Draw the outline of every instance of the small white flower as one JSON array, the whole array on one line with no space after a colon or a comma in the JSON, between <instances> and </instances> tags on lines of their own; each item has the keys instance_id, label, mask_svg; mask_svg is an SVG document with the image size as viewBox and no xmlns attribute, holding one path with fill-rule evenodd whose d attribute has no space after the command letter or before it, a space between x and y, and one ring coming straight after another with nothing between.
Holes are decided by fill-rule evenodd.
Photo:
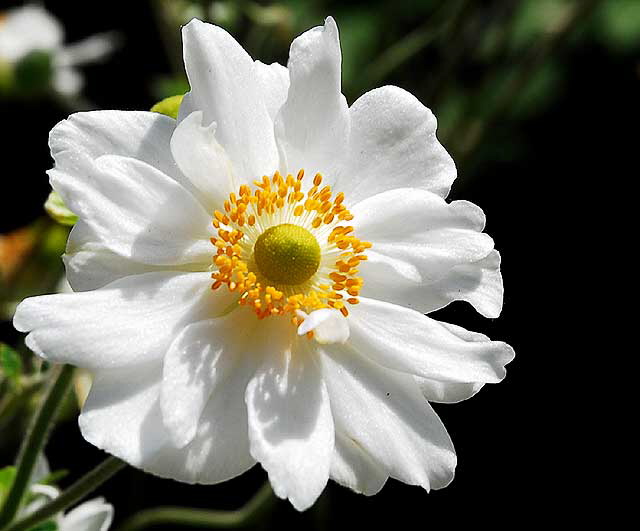
<instances>
[{"instance_id":1,"label":"small white flower","mask_svg":"<svg viewBox=\"0 0 640 531\"><path fill-rule=\"evenodd\" d=\"M301 510L311 506L330 478L361 493L375 494L390 477L428 489L445 487L452 479L457 458L448 434L427 401L456 402L474 395L485 383L500 382L514 353L508 345L422 315L456 300L466 300L485 316L497 317L502 305L502 281L492 239L483 233L484 214L466 201L444 202L456 172L453 161L436 139L435 116L412 95L397 87L384 87L365 94L349 108L340 90L341 54L336 23L329 17L323 26L309 30L292 42L288 67L255 62L225 30L194 20L183 28L185 65L192 89L182 103L178 121L154 113L105 111L75 114L55 127L49 139L56 166L50 173L51 184L80 219L72 231L64 259L73 293L31 298L19 305L14 322L36 354L54 362L74 364L94 371L95 379L79 421L86 440L148 472L188 482L215 483L237 476L258 462L266 469L275 492Z\"/></svg>"},{"instance_id":2,"label":"small white flower","mask_svg":"<svg viewBox=\"0 0 640 531\"><path fill-rule=\"evenodd\" d=\"M65 514L61 513L52 518L57 526L58 531L106 531L112 523L114 512L113 506L100 497L84 502ZM36 468L33 473L33 482L30 486L30 502L21 510L20 517L26 517L60 495L60 490L54 486L37 483L51 473L47 460L41 455L36 464Z\"/></svg>"},{"instance_id":3,"label":"small white flower","mask_svg":"<svg viewBox=\"0 0 640 531\"><path fill-rule=\"evenodd\" d=\"M82 89L83 79L75 67L84 64L100 60L111 52L114 46L112 37L105 35L96 35L67 46L63 45L64 31L60 23L49 13L38 5L27 5L0 13L0 62L15 64L26 57L30 52L39 51L51 53L52 57L53 75L52 83L55 90L64 95L75 95Z\"/></svg>"},{"instance_id":4,"label":"small white flower","mask_svg":"<svg viewBox=\"0 0 640 531\"><path fill-rule=\"evenodd\" d=\"M60 514L53 518L57 526L57 531L105 531L109 529L113 519L114 510L112 505L106 502L103 498L99 497L87 501L77 506L67 513ZM41 507L49 501L56 498L61 492L54 486L36 484L31 486L31 493L35 496L34 500L25 507L20 516L27 516Z\"/></svg>"}]
</instances>

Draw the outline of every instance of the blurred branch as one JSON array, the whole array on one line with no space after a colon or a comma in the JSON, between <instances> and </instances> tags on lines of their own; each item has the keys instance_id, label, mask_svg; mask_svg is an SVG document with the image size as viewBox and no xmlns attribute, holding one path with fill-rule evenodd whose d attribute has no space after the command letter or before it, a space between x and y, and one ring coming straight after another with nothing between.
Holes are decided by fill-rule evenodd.
<instances>
[{"instance_id":1,"label":"blurred branch","mask_svg":"<svg viewBox=\"0 0 640 531\"><path fill-rule=\"evenodd\" d=\"M602 0L582 0L576 2L572 12L555 32L550 34L535 48L524 59L515 73L505 85L491 110L483 119L479 119L470 125L467 130L462 136L462 142L459 148L458 165L463 166L471 159L482 142L487 132L491 130L509 111L527 83L537 71L547 58L564 45L584 20L589 17Z\"/></svg>"},{"instance_id":2,"label":"blurred branch","mask_svg":"<svg viewBox=\"0 0 640 531\"><path fill-rule=\"evenodd\" d=\"M245 506L237 510L231 511L204 510L179 507L160 507L144 510L130 517L117 531L136 531L153 526L183 526L201 528L236 528L243 527L253 524L272 508L277 500L274 495L269 482L267 482Z\"/></svg>"},{"instance_id":3,"label":"blurred branch","mask_svg":"<svg viewBox=\"0 0 640 531\"><path fill-rule=\"evenodd\" d=\"M451 21L448 26L447 33L450 38L447 41L451 47L447 52L444 64L439 67L435 78L430 84L426 98L430 106L435 107L435 101L440 95L447 81L455 70L457 65L466 55L467 51L475 41L467 35L470 33L469 27L475 25L477 30L482 21L476 17L469 16L470 10L473 14L474 9L478 9L478 4L473 4L473 2L467 1L461 3L460 8Z\"/></svg>"},{"instance_id":4,"label":"blurred branch","mask_svg":"<svg viewBox=\"0 0 640 531\"><path fill-rule=\"evenodd\" d=\"M360 90L366 89L377 84L413 56L448 32L457 19L465 10L467 5L471 3L470 0L460 0L456 2L443 2L427 19L423 24L383 52L372 64L367 70L361 81ZM449 8L453 5L453 9L444 9L445 7Z\"/></svg>"}]
</instances>

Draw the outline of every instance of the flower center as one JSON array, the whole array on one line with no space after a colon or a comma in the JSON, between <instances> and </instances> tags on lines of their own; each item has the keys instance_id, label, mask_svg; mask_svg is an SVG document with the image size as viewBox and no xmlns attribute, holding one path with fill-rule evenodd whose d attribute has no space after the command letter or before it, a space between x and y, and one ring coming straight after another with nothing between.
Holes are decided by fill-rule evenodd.
<instances>
[{"instance_id":1,"label":"flower center","mask_svg":"<svg viewBox=\"0 0 640 531\"><path fill-rule=\"evenodd\" d=\"M372 245L355 237L353 226L345 225L354 218L344 204L344 193L334 196L330 186L320 187L323 177L316 173L311 187L303 193L304 170L300 170L296 177L290 174L284 177L279 173L254 181L254 190L244 184L224 202L223 210L215 210L212 223L217 230L217 236L210 239L216 250L213 260L213 291L225 285L229 291L239 293L238 303L252 308L259 319L277 315L290 315L295 326L301 323L297 310L309 313L320 308L333 308L348 316L347 304L356 304L364 281L358 275L358 265L368 257L363 253Z\"/></svg>"},{"instance_id":2,"label":"flower center","mask_svg":"<svg viewBox=\"0 0 640 531\"><path fill-rule=\"evenodd\" d=\"M285 223L269 228L259 236L254 246L254 259L259 270L267 279L273 282L286 285L292 285L301 284L309 280L318 269L321 256L321 249L315 237L303 227L289 223Z\"/></svg>"}]
</instances>

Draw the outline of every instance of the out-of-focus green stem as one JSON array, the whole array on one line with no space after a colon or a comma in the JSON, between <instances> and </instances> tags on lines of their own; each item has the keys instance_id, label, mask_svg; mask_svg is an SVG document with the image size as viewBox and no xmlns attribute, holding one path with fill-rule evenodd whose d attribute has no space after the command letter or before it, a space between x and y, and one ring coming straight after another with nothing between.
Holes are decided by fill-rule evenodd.
<instances>
[{"instance_id":1,"label":"out-of-focus green stem","mask_svg":"<svg viewBox=\"0 0 640 531\"><path fill-rule=\"evenodd\" d=\"M111 456L106 459L91 471L76 482L59 496L36 511L23 519L18 521L12 525L2 529L2 531L25 531L54 516L58 513L75 504L110 478L116 473L126 466L126 463L117 458Z\"/></svg>"},{"instance_id":2,"label":"out-of-focus green stem","mask_svg":"<svg viewBox=\"0 0 640 531\"><path fill-rule=\"evenodd\" d=\"M39 375L35 375L28 377L22 377L21 385L18 391L7 391L7 395L0 401L0 433L8 425L20 409L42 386L43 382Z\"/></svg>"},{"instance_id":3,"label":"out-of-focus green stem","mask_svg":"<svg viewBox=\"0 0 640 531\"><path fill-rule=\"evenodd\" d=\"M0 513L0 530L14 519L20 507L25 493L28 488L36 461L45 444L54 420L66 394L69 390L73 374L73 367L65 364L54 369L50 385L36 414L25 438L19 453L16 465L17 470L15 478Z\"/></svg>"},{"instance_id":4,"label":"out-of-focus green stem","mask_svg":"<svg viewBox=\"0 0 640 531\"><path fill-rule=\"evenodd\" d=\"M460 155L458 159L458 164L463 165L469 160L482 141L486 132L490 130L508 111L524 88L531 77L550 55L567 41L575 29L579 27L580 23L590 15L602 0L582 0L576 2L572 13L566 19L563 25L556 31L548 36L524 59L514 75L506 84L489 114L482 120L472 124L460 148Z\"/></svg>"},{"instance_id":5,"label":"out-of-focus green stem","mask_svg":"<svg viewBox=\"0 0 640 531\"><path fill-rule=\"evenodd\" d=\"M231 511L206 510L176 507L160 507L144 510L134 515L121 526L117 531L136 531L153 526L184 526L198 528L236 528L248 526L257 521L275 505L276 499L268 481L245 506L237 510Z\"/></svg>"},{"instance_id":6,"label":"out-of-focus green stem","mask_svg":"<svg viewBox=\"0 0 640 531\"><path fill-rule=\"evenodd\" d=\"M444 87L459 63L464 57L468 49L474 44L474 40L468 36L470 25L475 25L476 32L476 37L481 22L473 16L479 5L469 0L462 0L461 4L449 23L447 28L448 44L449 48L441 64L438 68L434 78L431 82L427 91L426 100L430 107L435 108L437 99L439 99Z\"/></svg>"},{"instance_id":7,"label":"out-of-focus green stem","mask_svg":"<svg viewBox=\"0 0 640 531\"><path fill-rule=\"evenodd\" d=\"M461 0L457 3L444 3L420 26L383 52L366 71L358 88L363 90L375 85L385 78L393 71L413 56L432 43L449 30L451 25L447 20L451 19L450 13L455 12L454 19L464 10L464 6L470 0ZM453 5L453 11L448 7Z\"/></svg>"}]
</instances>

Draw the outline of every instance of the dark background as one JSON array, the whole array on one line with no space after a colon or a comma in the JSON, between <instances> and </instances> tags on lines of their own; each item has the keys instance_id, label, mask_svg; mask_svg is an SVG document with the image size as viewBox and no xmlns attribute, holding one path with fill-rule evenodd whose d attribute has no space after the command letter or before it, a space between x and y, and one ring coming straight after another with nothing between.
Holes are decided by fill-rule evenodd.
<instances>
[{"instance_id":1,"label":"dark background","mask_svg":"<svg viewBox=\"0 0 640 531\"><path fill-rule=\"evenodd\" d=\"M331 483L315 506L301 515L282 501L264 521L265 527L324 529L383 524L426 528L443 523L486 527L508 522L576 522L565 502L576 478L570 473L572 449L568 436L575 423L571 377L564 372L565 363L579 356L565 325L575 311L574 293L580 290L576 269L600 266L580 242L600 225L599 212L584 201L585 193L615 177L611 163L622 149L617 122L638 110L640 3L611 0L593 4L557 41L552 36L558 10L575 9L583 2L545 1L482 1L457 3L436 1L283 3L283 19L267 25L243 3L228 3L240 14L221 20L256 59L286 63L288 44L294 36L333 14L341 31L344 60L344 90L350 103L366 90L389 83L410 90L441 119L441 139L458 163L459 175L449 199L467 199L481 206L488 218L487 229L502 254L505 295L503 314L497 321L484 319L465 303L454 303L433 316L511 343L517 354L504 383L486 386L474 399L455 405L435 405L455 444L459 461L455 481L446 489L429 494L391 479L381 492L370 499ZM49 191L45 170L51 166L47 144L48 130L74 108L146 109L180 84L174 59L179 52L179 33L170 16L159 22L154 13L161 4L146 2L43 2L67 28L67 43L103 31L118 30L123 46L105 64L86 67L86 101L62 102L52 98L0 101L3 161L2 232L29 225L42 216L42 205ZM220 509L237 508L257 490L267 476L258 466L243 476L216 486L188 486L127 468L98 491L116 506L116 523L141 508L167 504ZM63 487L105 457L81 438L72 413L54 432L46 452L53 468L70 470ZM393 46L408 41L407 55L391 68L376 60ZM0 466L12 460L16 442L3 432ZM6 321L0 327L0 339L17 347L22 340ZM49 274L61 271L60 262L50 263ZM479 123L484 133L474 140ZM426 44L445 25L447 29Z\"/></svg>"}]
</instances>

